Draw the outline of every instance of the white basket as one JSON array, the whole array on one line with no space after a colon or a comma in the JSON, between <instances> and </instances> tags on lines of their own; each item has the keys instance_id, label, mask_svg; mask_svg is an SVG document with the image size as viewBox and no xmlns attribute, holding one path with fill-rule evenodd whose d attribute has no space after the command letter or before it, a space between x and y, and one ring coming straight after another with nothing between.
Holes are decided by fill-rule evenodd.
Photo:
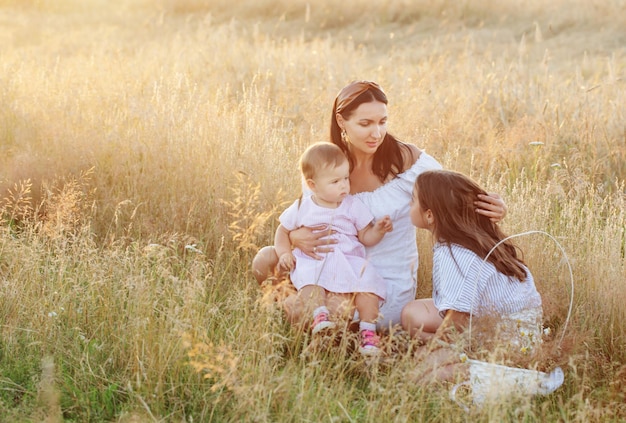
<instances>
[{"instance_id":1,"label":"white basket","mask_svg":"<svg viewBox=\"0 0 626 423\"><path fill-rule=\"evenodd\" d=\"M475 360L467 359L466 361L469 365L469 380L456 384L450 391L450 398L468 412L470 408L457 399L457 391L462 386L470 386L472 402L475 406L481 407L486 404L501 404L515 397L521 398L537 395L546 395L553 392L563 384L564 376L562 369L558 367L549 373L528 369L517 368Z\"/></svg>"}]
</instances>

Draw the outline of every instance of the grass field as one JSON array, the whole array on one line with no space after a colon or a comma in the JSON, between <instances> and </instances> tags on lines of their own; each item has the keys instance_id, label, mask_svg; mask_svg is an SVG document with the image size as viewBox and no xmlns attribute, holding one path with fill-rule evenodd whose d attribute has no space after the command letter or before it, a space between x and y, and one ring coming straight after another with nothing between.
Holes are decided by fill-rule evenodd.
<instances>
[{"instance_id":1,"label":"grass field","mask_svg":"<svg viewBox=\"0 0 626 423\"><path fill-rule=\"evenodd\" d=\"M351 1L257 0L0 0L0 422L211 422L626 421L626 190L626 2L622 0ZM329 116L336 91L355 78L379 81L389 97L389 131L435 156L446 168L462 171L504 197L510 211L501 226L508 234L543 230L556 238L566 254L549 238L538 234L517 238L544 299L546 323L554 332L533 365L547 369L562 366L566 383L552 395L494 405L466 413L448 398L446 386L423 385L409 380L416 365L412 344L404 345L383 363L367 364L344 344L329 354L306 355L307 338L288 326L280 310L252 278L249 264L257 249L272 242L279 212L300 193L297 159L308 143L328 139ZM417 235L420 257L418 297L430 296L430 238ZM571 289L567 264L571 265L574 284L572 311L568 319Z\"/></svg>"}]
</instances>

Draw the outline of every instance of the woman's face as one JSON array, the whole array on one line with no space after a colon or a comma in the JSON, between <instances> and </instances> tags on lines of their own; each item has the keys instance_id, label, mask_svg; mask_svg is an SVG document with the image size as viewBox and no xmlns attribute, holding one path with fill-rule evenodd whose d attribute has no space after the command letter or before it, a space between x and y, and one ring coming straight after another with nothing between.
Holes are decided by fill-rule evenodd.
<instances>
[{"instance_id":1,"label":"woman's face","mask_svg":"<svg viewBox=\"0 0 626 423\"><path fill-rule=\"evenodd\" d=\"M337 120L340 127L345 130L348 136L351 149L353 153L360 152L367 154L374 154L382 142L387 132L387 107L385 103L375 101L361 104L354 110L348 119L344 119L341 115L337 114Z\"/></svg>"}]
</instances>

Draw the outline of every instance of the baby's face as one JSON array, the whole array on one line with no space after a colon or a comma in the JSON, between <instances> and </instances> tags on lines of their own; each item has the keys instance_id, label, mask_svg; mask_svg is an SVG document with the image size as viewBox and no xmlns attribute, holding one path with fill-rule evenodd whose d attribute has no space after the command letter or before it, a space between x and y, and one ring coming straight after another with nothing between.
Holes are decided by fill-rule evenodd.
<instances>
[{"instance_id":1,"label":"baby's face","mask_svg":"<svg viewBox=\"0 0 626 423\"><path fill-rule=\"evenodd\" d=\"M318 172L314 179L314 186L311 187L320 205L330 207L335 207L350 193L349 168L349 164L346 159L343 163L338 166L328 166Z\"/></svg>"}]
</instances>

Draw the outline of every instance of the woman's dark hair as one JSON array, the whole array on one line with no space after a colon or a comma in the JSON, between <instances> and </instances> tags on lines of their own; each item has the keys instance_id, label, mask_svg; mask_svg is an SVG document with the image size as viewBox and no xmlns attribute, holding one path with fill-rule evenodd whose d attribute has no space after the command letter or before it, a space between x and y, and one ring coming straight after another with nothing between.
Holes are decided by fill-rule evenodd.
<instances>
[{"instance_id":1,"label":"woman's dark hair","mask_svg":"<svg viewBox=\"0 0 626 423\"><path fill-rule=\"evenodd\" d=\"M499 227L486 216L476 213L474 202L479 194L487 194L476 183L464 175L456 172L444 170L422 172L417 178L415 184L419 206L424 211L430 209L434 217L434 225L433 234L436 240L449 245L457 244L472 251L480 257L485 258L491 249L498 243L507 237ZM499 272L514 277L523 282L527 276L523 260L517 256L517 248L508 240L500 244L491 254L487 260L493 264Z\"/></svg>"},{"instance_id":2,"label":"woman's dark hair","mask_svg":"<svg viewBox=\"0 0 626 423\"><path fill-rule=\"evenodd\" d=\"M390 173L394 177L404 171L404 158L401 150L406 149L406 152L410 152L409 147L387 132L382 143L373 156L372 171L382 182L386 181ZM374 87L370 87L358 96L348 105L341 111L341 115L347 120L349 119L354 110L364 103L377 101L388 105L387 97L383 91ZM332 112L330 130L330 136L331 142L339 146L348 158L351 170L354 165L354 159L351 154L348 146L342 139L341 134L341 130L336 119L337 99L335 99Z\"/></svg>"}]
</instances>

